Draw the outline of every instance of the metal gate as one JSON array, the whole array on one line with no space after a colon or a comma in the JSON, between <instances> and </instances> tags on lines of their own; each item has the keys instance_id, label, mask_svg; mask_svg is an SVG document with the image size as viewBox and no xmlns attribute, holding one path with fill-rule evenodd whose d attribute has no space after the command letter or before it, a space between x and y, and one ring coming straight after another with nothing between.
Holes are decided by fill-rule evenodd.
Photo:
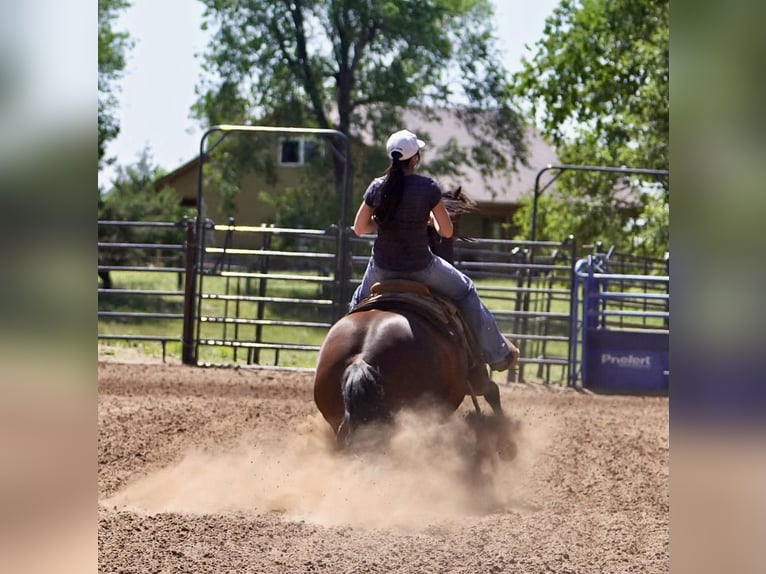
<instances>
[{"instance_id":1,"label":"metal gate","mask_svg":"<svg viewBox=\"0 0 766 574\"><path fill-rule=\"evenodd\" d=\"M571 386L581 379L584 388L598 391L622 393L667 393L669 389L669 275L637 275L611 272L609 262L610 254L595 254L579 261L575 266L572 308L572 331L575 335L571 355Z\"/></svg>"},{"instance_id":2,"label":"metal gate","mask_svg":"<svg viewBox=\"0 0 766 574\"><path fill-rule=\"evenodd\" d=\"M284 368L313 368L319 347L332 323L346 312L351 293L360 281L370 255L374 236L356 237L349 228L344 228L346 254L337 254L339 227L333 226L326 230L308 230L239 226L232 220L226 225L205 224L204 230L224 233L223 246L203 246L194 311L195 323L187 322L185 349L194 349L191 364L207 365L222 364L257 365ZM483 301L495 317L502 332L519 346L523 355L518 371L512 375L520 380L535 379L564 383L568 381L572 276L571 272L578 248L571 236L562 243L479 239L458 242L455 249L456 266L472 278ZM341 286L336 270L339 258L348 262L345 284Z\"/></svg>"},{"instance_id":3,"label":"metal gate","mask_svg":"<svg viewBox=\"0 0 766 574\"><path fill-rule=\"evenodd\" d=\"M311 334L328 328L333 321L342 315L348 281L349 255L346 230L351 196L350 181L350 142L343 132L327 129L220 125L208 129L200 140L200 158L207 157L229 134L295 134L323 136L343 165L340 218L333 231L276 229L264 226L254 227L236 226L232 218L226 226L212 225L204 220L202 210L204 204L203 173L204 162L200 160L198 174L197 220L194 244L189 246L196 254L187 273L193 280L187 281L186 299L195 303L187 306L183 338L183 362L187 364L213 364L221 362L220 348L232 349L234 362L245 352L248 364L263 363L265 351L272 352L271 365L300 366L295 354L317 351L319 339ZM237 246L237 237L243 234L255 236L259 247L242 248ZM206 238L215 231L226 232L223 247L210 247ZM284 343L285 337L275 336L283 329L291 329L290 343ZM284 309L277 319L269 315L274 305ZM206 149L206 142L214 133L221 136ZM332 144L331 137L341 142L340 148Z\"/></svg>"}]
</instances>

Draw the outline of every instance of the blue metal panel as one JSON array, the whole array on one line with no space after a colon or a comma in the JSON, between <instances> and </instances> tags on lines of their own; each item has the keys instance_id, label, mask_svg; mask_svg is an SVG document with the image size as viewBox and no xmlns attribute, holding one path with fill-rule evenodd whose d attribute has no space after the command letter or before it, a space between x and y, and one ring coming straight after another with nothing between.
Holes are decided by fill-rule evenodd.
<instances>
[{"instance_id":1,"label":"blue metal panel","mask_svg":"<svg viewBox=\"0 0 766 574\"><path fill-rule=\"evenodd\" d=\"M669 277L613 274L608 272L608 256L595 255L578 261L574 268L575 287L572 300L571 328L575 330L574 348L570 353L571 386L581 379L583 388L601 392L644 394L667 394L669 390L669 331L661 329L652 329L622 324L622 318L669 319L668 311L648 310L646 302L651 300L655 306L670 297L667 293L646 293L647 286L656 289L668 284ZM619 325L606 323L609 318L620 318ZM580 351L580 379L577 378L578 350ZM624 307L631 302L633 307Z\"/></svg>"},{"instance_id":2,"label":"blue metal panel","mask_svg":"<svg viewBox=\"0 0 766 574\"><path fill-rule=\"evenodd\" d=\"M619 331L600 329L588 329L584 335L587 340L583 374L584 378L583 387L593 390L610 392L639 393L667 393L669 388L669 332Z\"/></svg>"}]
</instances>

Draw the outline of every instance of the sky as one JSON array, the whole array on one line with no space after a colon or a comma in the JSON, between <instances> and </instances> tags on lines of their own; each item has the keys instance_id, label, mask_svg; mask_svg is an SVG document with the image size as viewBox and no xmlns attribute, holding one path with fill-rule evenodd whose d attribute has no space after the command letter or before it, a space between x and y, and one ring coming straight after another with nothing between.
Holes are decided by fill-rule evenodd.
<instances>
[{"instance_id":1,"label":"sky","mask_svg":"<svg viewBox=\"0 0 766 574\"><path fill-rule=\"evenodd\" d=\"M128 55L126 68L120 84L118 119L120 124L120 135L107 146L107 157L115 157L117 165L131 165L145 148L149 148L155 164L169 171L194 158L199 150L199 142L203 132L196 121L190 117L190 109L196 99L195 87L200 76L200 67L197 55L204 51L209 33L201 30L203 3L192 0L132 0L132 4L117 21L115 28L128 31L135 43ZM522 58L541 36L545 21L560 0L494 0L497 30L506 68L512 72L519 70ZM99 173L99 186L108 186L116 171L112 165Z\"/></svg>"}]
</instances>

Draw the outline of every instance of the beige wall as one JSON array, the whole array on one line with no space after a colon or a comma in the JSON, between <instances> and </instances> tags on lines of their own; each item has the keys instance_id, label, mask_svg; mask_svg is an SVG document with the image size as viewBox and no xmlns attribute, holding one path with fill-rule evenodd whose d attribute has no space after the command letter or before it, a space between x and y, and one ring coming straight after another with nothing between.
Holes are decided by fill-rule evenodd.
<instances>
[{"instance_id":1,"label":"beige wall","mask_svg":"<svg viewBox=\"0 0 766 574\"><path fill-rule=\"evenodd\" d=\"M298 184L302 167L278 167L274 169L278 180L274 183L268 182L262 174L250 173L243 178L236 202L237 208L236 223L243 225L255 225L272 222L274 217L274 207L263 201L262 192L276 194L281 190ZM196 204L198 189L198 174L196 165L191 169L180 172L165 183L174 188L185 204L190 205ZM203 199L206 210L206 216L220 224L227 223L226 217L219 212L220 197L217 189L203 187Z\"/></svg>"},{"instance_id":2,"label":"beige wall","mask_svg":"<svg viewBox=\"0 0 766 574\"><path fill-rule=\"evenodd\" d=\"M297 186L303 167L275 166L276 181L268 182L263 174L252 172L246 175L242 180L239 193L236 199L236 208L235 224L251 226L273 223L275 214L274 206L264 200L263 193L275 195L285 188ZM195 163L189 167L181 170L167 179L164 183L176 191L185 205L195 206L198 192L198 164ZM203 203L205 216L220 225L228 223L228 218L219 212L220 195L217 189L203 186ZM248 248L260 246L256 236L251 241L247 241L242 237L238 237L237 247ZM223 234L219 232L216 236L215 245L223 245Z\"/></svg>"},{"instance_id":3,"label":"beige wall","mask_svg":"<svg viewBox=\"0 0 766 574\"><path fill-rule=\"evenodd\" d=\"M305 168L301 166L284 166L276 165L274 169L277 181L267 181L262 173L251 172L243 178L236 202L237 207L235 225L256 225L274 222L275 210L263 197L264 192L274 196L284 189L298 185ZM516 207L512 205L495 203L480 203L480 213L467 214L461 219L460 233L465 236L480 238L506 238L500 228L500 224L509 221ZM186 166L170 176L164 183L174 188L186 205L196 205L198 170L197 162ZM217 224L226 224L229 220L219 212L220 196L215 188L204 188L205 215ZM249 241L242 237L238 237L236 247L248 248L261 247L257 236L248 235ZM361 194L360 182L357 177L352 204L352 212L356 211L358 198ZM214 243L219 246L223 244L223 234L218 232ZM364 161L364 156L359 154L356 159Z\"/></svg>"}]
</instances>

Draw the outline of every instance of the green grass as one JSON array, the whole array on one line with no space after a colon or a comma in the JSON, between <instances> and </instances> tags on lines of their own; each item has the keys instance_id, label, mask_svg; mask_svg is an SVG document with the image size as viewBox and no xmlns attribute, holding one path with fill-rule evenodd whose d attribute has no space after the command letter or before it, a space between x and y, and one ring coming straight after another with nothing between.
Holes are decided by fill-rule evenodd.
<instances>
[{"instance_id":1,"label":"green grass","mask_svg":"<svg viewBox=\"0 0 766 574\"><path fill-rule=\"evenodd\" d=\"M98 323L98 334L105 335L156 336L178 338L182 337L182 320L159 318L120 318L100 317ZM183 314L183 297L171 295L139 295L99 293L99 311L168 313ZM112 272L114 289L136 290L173 291L179 290L176 273L142 272ZM315 304L272 303L264 305L263 319L329 323L331 310ZM288 343L319 346L324 339L326 327L261 326L261 342ZM324 299L322 284L306 281L292 281L269 279L266 296L303 299ZM203 300L201 316L255 319L258 311L258 303L214 300ZM202 280L204 293L223 294L258 295L258 281L239 278L206 277ZM233 339L245 342L256 341L256 325L227 325L212 323L202 323L199 336L204 339ZM260 350L260 364L276 364L278 358L279 366L313 367L316 361L316 351ZM201 346L199 360L203 362L246 362L249 350L223 347ZM162 351L160 343L153 341L130 341L110 340L103 343L113 346L134 348L150 356L160 356ZM180 344L169 343L167 349L169 355L180 356Z\"/></svg>"}]
</instances>

